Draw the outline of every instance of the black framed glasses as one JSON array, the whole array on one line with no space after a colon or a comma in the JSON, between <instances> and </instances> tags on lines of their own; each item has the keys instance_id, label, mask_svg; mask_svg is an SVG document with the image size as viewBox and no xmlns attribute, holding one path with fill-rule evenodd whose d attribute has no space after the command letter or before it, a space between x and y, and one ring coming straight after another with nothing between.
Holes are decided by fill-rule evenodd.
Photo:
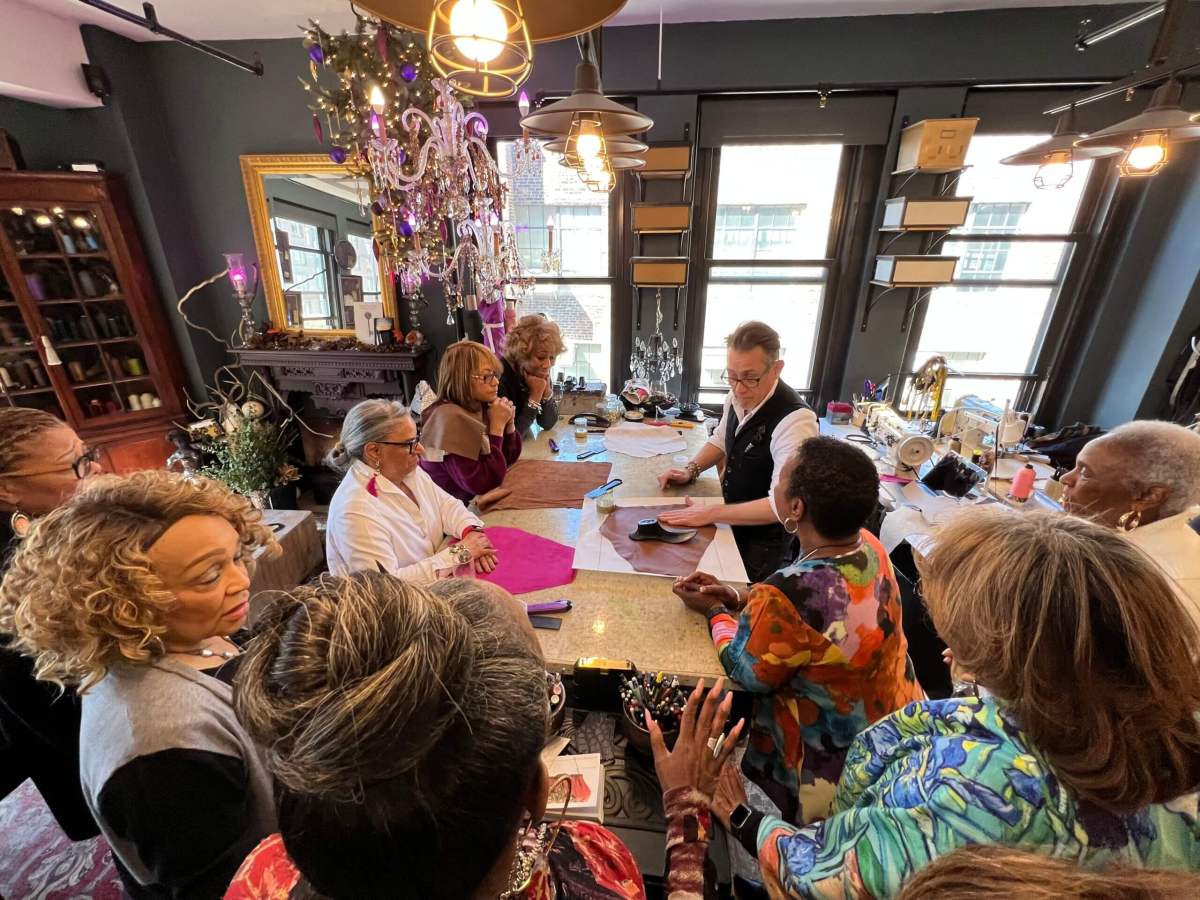
<instances>
[{"instance_id":1,"label":"black framed glasses","mask_svg":"<svg viewBox=\"0 0 1200 900\"><path fill-rule=\"evenodd\" d=\"M83 453L71 463L69 467L60 466L55 468L46 468L6 473L8 477L30 477L61 472L69 468L79 481L90 475L92 464L100 462L100 449L94 448L84 448Z\"/></svg>"},{"instance_id":2,"label":"black framed glasses","mask_svg":"<svg viewBox=\"0 0 1200 900\"><path fill-rule=\"evenodd\" d=\"M741 377L731 374L726 368L721 375L721 380L724 384L732 386L743 385L749 388L756 388L766 376L770 369L764 371L760 376Z\"/></svg>"},{"instance_id":3,"label":"black framed glasses","mask_svg":"<svg viewBox=\"0 0 1200 900\"><path fill-rule=\"evenodd\" d=\"M414 438L408 441L385 441L383 440L371 442L373 443L392 446L407 447L410 455L415 453L416 446L420 441L420 432Z\"/></svg>"},{"instance_id":4,"label":"black framed glasses","mask_svg":"<svg viewBox=\"0 0 1200 900\"><path fill-rule=\"evenodd\" d=\"M482 375L478 374L473 374L471 377L486 384L493 384L497 382L499 377L496 372L490 372Z\"/></svg>"}]
</instances>

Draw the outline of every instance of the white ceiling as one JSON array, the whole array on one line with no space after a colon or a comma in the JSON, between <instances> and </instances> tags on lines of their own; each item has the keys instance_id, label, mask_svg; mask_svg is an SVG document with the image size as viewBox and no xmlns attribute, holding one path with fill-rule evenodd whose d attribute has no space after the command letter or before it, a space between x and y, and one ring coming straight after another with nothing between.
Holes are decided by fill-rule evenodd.
<instances>
[{"instance_id":1,"label":"white ceiling","mask_svg":"<svg viewBox=\"0 0 1200 900\"><path fill-rule=\"evenodd\" d=\"M631 0L612 22L613 26L658 23L660 5L665 23L919 13L935 13L989 8L1040 7L1128 2L1124 0ZM337 30L354 24L347 0L158 0L154 4L162 25L195 38L209 40L248 38L278 38L299 36L298 26L310 18L317 18L326 29ZM136 40L156 39L150 32L89 7L76 0L18 0L73 22L97 24ZM141 16L141 3L136 0L109 0L115 4Z\"/></svg>"}]
</instances>

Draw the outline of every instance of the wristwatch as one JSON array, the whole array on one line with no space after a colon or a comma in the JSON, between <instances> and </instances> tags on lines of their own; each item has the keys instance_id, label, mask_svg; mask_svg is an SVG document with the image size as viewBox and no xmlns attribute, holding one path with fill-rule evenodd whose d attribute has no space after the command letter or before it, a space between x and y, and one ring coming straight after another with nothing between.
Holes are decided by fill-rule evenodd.
<instances>
[{"instance_id":1,"label":"wristwatch","mask_svg":"<svg viewBox=\"0 0 1200 900\"><path fill-rule=\"evenodd\" d=\"M741 840L740 830L747 824L753 812L753 810L745 804L739 803L733 810L730 815L730 825L733 836Z\"/></svg>"},{"instance_id":2,"label":"wristwatch","mask_svg":"<svg viewBox=\"0 0 1200 900\"><path fill-rule=\"evenodd\" d=\"M456 544L448 548L450 553L456 564L460 566L470 564L473 558L470 548L462 544Z\"/></svg>"}]
</instances>

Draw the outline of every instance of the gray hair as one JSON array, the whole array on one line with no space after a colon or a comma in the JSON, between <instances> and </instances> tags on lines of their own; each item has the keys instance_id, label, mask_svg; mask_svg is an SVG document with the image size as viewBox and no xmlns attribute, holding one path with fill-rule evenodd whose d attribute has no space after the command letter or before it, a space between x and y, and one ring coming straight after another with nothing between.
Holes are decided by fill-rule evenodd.
<instances>
[{"instance_id":1,"label":"gray hair","mask_svg":"<svg viewBox=\"0 0 1200 900\"><path fill-rule=\"evenodd\" d=\"M1153 420L1139 420L1127 423L1114 429L1102 439L1123 451L1128 480L1135 489L1144 490L1153 485L1161 485L1168 489L1168 496L1162 507L1163 517L1175 515L1200 502L1200 435L1182 426L1170 422Z\"/></svg>"},{"instance_id":2,"label":"gray hair","mask_svg":"<svg viewBox=\"0 0 1200 900\"><path fill-rule=\"evenodd\" d=\"M368 399L357 404L346 414L338 441L325 457L325 464L339 473L345 473L356 460L362 460L365 446L369 442L386 440L392 429L410 415L409 411L401 402L378 399Z\"/></svg>"}]
</instances>

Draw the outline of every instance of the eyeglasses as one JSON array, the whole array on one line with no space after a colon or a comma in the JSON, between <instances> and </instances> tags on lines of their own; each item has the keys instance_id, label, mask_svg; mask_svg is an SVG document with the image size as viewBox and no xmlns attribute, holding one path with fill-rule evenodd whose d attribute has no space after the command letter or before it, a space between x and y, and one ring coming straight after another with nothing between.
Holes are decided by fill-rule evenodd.
<instances>
[{"instance_id":1,"label":"eyeglasses","mask_svg":"<svg viewBox=\"0 0 1200 900\"><path fill-rule=\"evenodd\" d=\"M67 467L62 466L48 469L38 469L5 473L9 477L30 477L72 470L78 480L82 480L90 474L93 463L98 463L100 459L100 448L85 448L84 452Z\"/></svg>"},{"instance_id":2,"label":"eyeglasses","mask_svg":"<svg viewBox=\"0 0 1200 900\"><path fill-rule=\"evenodd\" d=\"M495 372L491 372L482 375L474 374L471 377L486 384L493 384L497 382L499 376Z\"/></svg>"},{"instance_id":3,"label":"eyeglasses","mask_svg":"<svg viewBox=\"0 0 1200 900\"><path fill-rule=\"evenodd\" d=\"M756 388L766 376L770 369L763 372L760 376L742 377L735 376L727 370L723 371L721 377L721 381L726 384L732 386L743 385L749 388Z\"/></svg>"},{"instance_id":4,"label":"eyeglasses","mask_svg":"<svg viewBox=\"0 0 1200 900\"><path fill-rule=\"evenodd\" d=\"M373 441L373 443L384 445L394 446L407 447L410 455L415 454L416 445L420 442L420 433L418 432L417 436L408 441Z\"/></svg>"}]
</instances>

